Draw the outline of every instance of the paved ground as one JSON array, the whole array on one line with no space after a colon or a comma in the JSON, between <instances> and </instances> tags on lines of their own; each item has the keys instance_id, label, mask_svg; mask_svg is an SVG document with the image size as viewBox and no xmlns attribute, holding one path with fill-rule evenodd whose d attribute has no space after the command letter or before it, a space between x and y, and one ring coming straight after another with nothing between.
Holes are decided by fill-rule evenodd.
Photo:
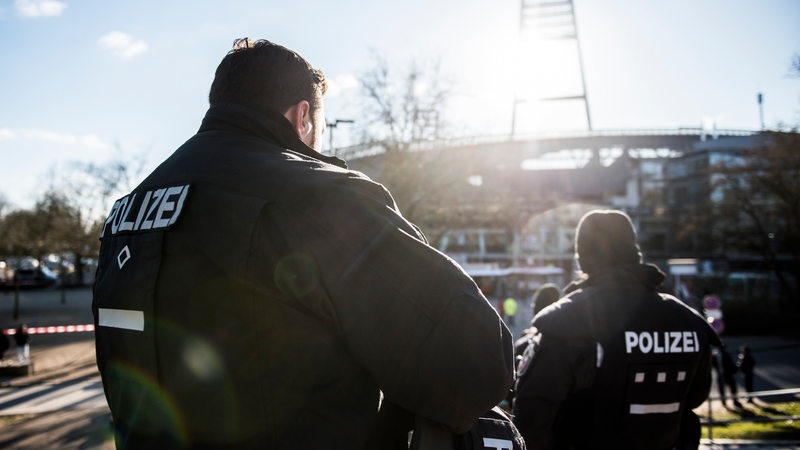
<instances>
[{"instance_id":1,"label":"paved ground","mask_svg":"<svg viewBox=\"0 0 800 450\"><path fill-rule=\"evenodd\" d=\"M16 415L12 416L0 415L0 448L12 450L34 449L93 450L114 450L110 428L110 413L107 407L66 409L38 414ZM32 335L31 348L31 357L34 367L34 375L19 377L0 377L0 386L23 389L30 386L40 384L54 385L64 382L98 379L99 374L96 368L93 333L73 333ZM0 291L0 328L14 328L23 322L32 327L56 325L75 325L92 323L90 290L85 288L60 291L54 289L21 291L17 303L13 291ZM6 355L6 359L15 357L13 347ZM13 317L16 308L18 318Z\"/></svg>"},{"instance_id":2,"label":"paved ground","mask_svg":"<svg viewBox=\"0 0 800 450\"><path fill-rule=\"evenodd\" d=\"M106 405L101 407L66 409L46 413L10 416L0 416L0 449L13 449L114 450L110 428L110 413ZM32 350L32 358L35 363L34 375L25 377L5 378L0 381L4 386L22 389L28 386L39 384L53 384L94 379L99 377L94 359L94 344L92 336L88 333L83 336L66 339L52 339L60 341L45 348L34 346ZM37 341L45 340L43 336L38 336Z\"/></svg>"}]
</instances>

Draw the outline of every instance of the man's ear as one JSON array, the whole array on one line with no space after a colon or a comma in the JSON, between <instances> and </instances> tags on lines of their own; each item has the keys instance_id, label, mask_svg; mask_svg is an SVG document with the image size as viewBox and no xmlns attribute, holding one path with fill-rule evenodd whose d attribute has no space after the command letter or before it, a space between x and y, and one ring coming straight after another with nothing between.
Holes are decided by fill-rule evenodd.
<instances>
[{"instance_id":1,"label":"man's ear","mask_svg":"<svg viewBox=\"0 0 800 450\"><path fill-rule=\"evenodd\" d=\"M284 114L284 115L290 122L297 135L301 138L301 140L308 136L312 131L313 127L311 122L310 111L310 105L308 101L302 100L288 109Z\"/></svg>"}]
</instances>

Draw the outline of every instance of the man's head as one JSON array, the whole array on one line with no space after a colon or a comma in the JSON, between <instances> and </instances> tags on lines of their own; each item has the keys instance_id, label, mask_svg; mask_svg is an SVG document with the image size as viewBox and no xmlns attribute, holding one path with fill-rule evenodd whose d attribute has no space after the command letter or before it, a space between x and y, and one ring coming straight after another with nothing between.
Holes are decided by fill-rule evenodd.
<instances>
[{"instance_id":1,"label":"man's head","mask_svg":"<svg viewBox=\"0 0 800 450\"><path fill-rule=\"evenodd\" d=\"M209 95L210 105L220 102L230 102L249 106L260 110L284 115L291 123L293 128L303 142L316 150L321 148L321 136L325 126L323 102L322 98L327 89L327 85L324 74L319 70L314 68L304 59L296 53L284 47L265 40L252 41L248 38L235 40L233 49L223 58L216 71Z\"/></svg>"},{"instance_id":2,"label":"man's head","mask_svg":"<svg viewBox=\"0 0 800 450\"><path fill-rule=\"evenodd\" d=\"M580 269L585 273L590 274L602 269L616 266L641 263L642 257L637 241L637 237L630 218L623 212L615 210L595 210L588 213L581 218L576 231L575 249Z\"/></svg>"}]
</instances>

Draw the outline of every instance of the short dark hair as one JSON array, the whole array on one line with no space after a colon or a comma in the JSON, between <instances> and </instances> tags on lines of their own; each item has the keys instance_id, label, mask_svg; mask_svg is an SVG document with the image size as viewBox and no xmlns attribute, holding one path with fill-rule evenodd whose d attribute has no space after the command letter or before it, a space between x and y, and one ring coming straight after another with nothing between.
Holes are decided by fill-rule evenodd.
<instances>
[{"instance_id":1,"label":"short dark hair","mask_svg":"<svg viewBox=\"0 0 800 450\"><path fill-rule=\"evenodd\" d=\"M222 60L216 70L209 94L209 101L212 106L218 102L230 102L247 105L258 109L282 114L291 106L303 100L308 100L312 113L319 107L322 96L327 91L327 84L323 72L314 68L303 58L295 52L265 39L253 41L247 37L234 40L233 48Z\"/></svg>"}]
</instances>

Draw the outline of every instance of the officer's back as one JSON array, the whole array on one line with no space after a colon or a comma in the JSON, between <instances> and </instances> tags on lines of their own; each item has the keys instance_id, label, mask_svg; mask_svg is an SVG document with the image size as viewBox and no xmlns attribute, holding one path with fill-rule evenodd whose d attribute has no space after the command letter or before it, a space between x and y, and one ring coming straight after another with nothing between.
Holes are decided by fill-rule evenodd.
<instances>
[{"instance_id":1,"label":"officer's back","mask_svg":"<svg viewBox=\"0 0 800 450\"><path fill-rule=\"evenodd\" d=\"M716 340L713 331L701 317L674 298L656 291L665 277L655 266L643 264L632 225L625 214L614 211L597 211L585 215L578 227L576 246L580 267L587 276L566 288L567 297L546 309L533 322L536 331L520 365L515 404L515 422L531 448L615 448L668 449L678 442L684 414L706 399L710 385L710 343Z\"/></svg>"}]
</instances>

